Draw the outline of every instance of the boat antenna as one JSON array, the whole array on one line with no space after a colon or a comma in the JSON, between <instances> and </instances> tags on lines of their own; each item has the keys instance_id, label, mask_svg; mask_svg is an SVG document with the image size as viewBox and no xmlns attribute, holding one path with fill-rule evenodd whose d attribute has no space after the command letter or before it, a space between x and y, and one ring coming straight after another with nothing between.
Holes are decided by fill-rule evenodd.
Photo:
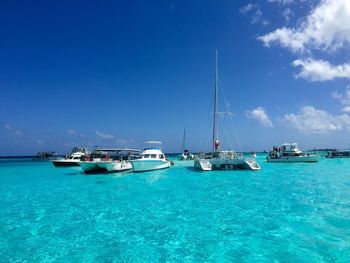
<instances>
[{"instance_id":1,"label":"boat antenna","mask_svg":"<svg viewBox=\"0 0 350 263\"><path fill-rule=\"evenodd\" d=\"M215 69L215 81L214 100L214 105L213 124L213 137L212 146L214 152L215 150L215 146L216 142L215 142L218 138L218 133L217 120L217 116L218 92L218 51L216 48L216 52Z\"/></svg>"}]
</instances>

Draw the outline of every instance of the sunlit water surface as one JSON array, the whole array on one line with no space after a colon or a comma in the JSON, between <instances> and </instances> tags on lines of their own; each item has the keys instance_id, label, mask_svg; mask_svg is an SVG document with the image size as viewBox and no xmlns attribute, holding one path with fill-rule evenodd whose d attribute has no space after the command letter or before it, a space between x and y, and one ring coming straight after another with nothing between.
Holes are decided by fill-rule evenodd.
<instances>
[{"instance_id":1,"label":"sunlit water surface","mask_svg":"<svg viewBox=\"0 0 350 263\"><path fill-rule=\"evenodd\" d=\"M151 172L90 175L84 175L79 168L54 168L51 163L21 159L15 160L0 160L0 262L94 261L137 262L143 261L196 262L204 261L218 262L350 262L350 159L323 159L317 164L271 164L264 162L265 155L259 155L258 160L262 169L256 172L248 171L224 171L200 172L193 169L193 162L177 162L169 169Z\"/></svg>"}]
</instances>

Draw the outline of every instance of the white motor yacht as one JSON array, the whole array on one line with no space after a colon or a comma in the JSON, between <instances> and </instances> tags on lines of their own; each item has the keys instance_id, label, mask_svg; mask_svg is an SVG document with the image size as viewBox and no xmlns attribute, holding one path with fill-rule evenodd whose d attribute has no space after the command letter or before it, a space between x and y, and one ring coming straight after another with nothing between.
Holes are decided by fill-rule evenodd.
<instances>
[{"instance_id":1,"label":"white motor yacht","mask_svg":"<svg viewBox=\"0 0 350 263\"><path fill-rule=\"evenodd\" d=\"M157 141L148 141L145 143L149 146L148 147L144 149L144 150L140 156L140 158L136 159L130 161L135 172L139 172L155 170L167 168L169 168L171 164L171 162L169 161L161 150L161 142Z\"/></svg>"},{"instance_id":2,"label":"white motor yacht","mask_svg":"<svg viewBox=\"0 0 350 263\"><path fill-rule=\"evenodd\" d=\"M88 154L87 149L84 147L74 147L69 155L68 153L64 159L60 159L54 160L52 162L55 167L70 167L79 166L81 158L87 156Z\"/></svg>"},{"instance_id":3,"label":"white motor yacht","mask_svg":"<svg viewBox=\"0 0 350 263\"><path fill-rule=\"evenodd\" d=\"M278 147L274 146L272 150L268 154L266 161L268 162L281 163L288 163L307 162L316 162L318 161L318 157L316 154L304 153L298 148L298 144L296 143L285 143L280 147Z\"/></svg>"},{"instance_id":4,"label":"white motor yacht","mask_svg":"<svg viewBox=\"0 0 350 263\"><path fill-rule=\"evenodd\" d=\"M232 151L224 151L220 150L220 144L218 132L218 77L217 54L216 50L216 61L215 80L214 107L213 122L212 145L212 152L207 154L201 154L194 159L194 167L199 169L203 171L208 171L217 169L226 170L259 170L260 168L259 164L252 158L247 158L240 154L236 153Z\"/></svg>"}]
</instances>

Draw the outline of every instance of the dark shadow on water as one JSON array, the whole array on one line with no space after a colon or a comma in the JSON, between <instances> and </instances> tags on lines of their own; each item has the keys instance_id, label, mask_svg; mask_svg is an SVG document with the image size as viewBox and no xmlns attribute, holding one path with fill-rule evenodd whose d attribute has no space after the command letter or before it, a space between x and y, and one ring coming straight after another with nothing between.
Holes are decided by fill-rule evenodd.
<instances>
[{"instance_id":1,"label":"dark shadow on water","mask_svg":"<svg viewBox=\"0 0 350 263\"><path fill-rule=\"evenodd\" d=\"M94 183L99 184L106 184L107 182L103 180L98 180Z\"/></svg>"},{"instance_id":2,"label":"dark shadow on water","mask_svg":"<svg viewBox=\"0 0 350 263\"><path fill-rule=\"evenodd\" d=\"M235 173L240 172L257 173L260 171L254 171L247 169L216 169L209 171L203 171L194 167L186 167L187 170L198 173L205 173L203 174L214 172L226 172L224 173L231 172Z\"/></svg>"},{"instance_id":3,"label":"dark shadow on water","mask_svg":"<svg viewBox=\"0 0 350 263\"><path fill-rule=\"evenodd\" d=\"M108 174L108 172L104 169L102 169L100 170L86 172L83 172L84 175L97 175L104 174Z\"/></svg>"},{"instance_id":4,"label":"dark shadow on water","mask_svg":"<svg viewBox=\"0 0 350 263\"><path fill-rule=\"evenodd\" d=\"M201 173L205 171L202 171L194 167L193 167L187 166L189 167L184 167L188 170L194 172Z\"/></svg>"},{"instance_id":5,"label":"dark shadow on water","mask_svg":"<svg viewBox=\"0 0 350 263\"><path fill-rule=\"evenodd\" d=\"M74 172L76 173L70 172L72 173L66 173L63 175L72 176L80 175L83 173L81 172Z\"/></svg>"}]
</instances>

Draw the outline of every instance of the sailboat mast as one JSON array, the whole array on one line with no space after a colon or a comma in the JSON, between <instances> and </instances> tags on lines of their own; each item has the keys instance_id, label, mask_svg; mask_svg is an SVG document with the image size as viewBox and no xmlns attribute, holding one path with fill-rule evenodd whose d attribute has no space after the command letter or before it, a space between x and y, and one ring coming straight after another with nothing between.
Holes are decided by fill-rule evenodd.
<instances>
[{"instance_id":1,"label":"sailboat mast","mask_svg":"<svg viewBox=\"0 0 350 263\"><path fill-rule=\"evenodd\" d=\"M186 130L184 126L183 140L182 145L182 152L184 152L185 148L185 144Z\"/></svg>"},{"instance_id":2,"label":"sailboat mast","mask_svg":"<svg viewBox=\"0 0 350 263\"><path fill-rule=\"evenodd\" d=\"M214 152L215 150L215 140L218 139L217 122L217 107L218 101L217 103L218 97L218 52L216 48L216 52L215 69L215 81L214 100L214 105L213 124L213 137L212 146Z\"/></svg>"}]
</instances>

